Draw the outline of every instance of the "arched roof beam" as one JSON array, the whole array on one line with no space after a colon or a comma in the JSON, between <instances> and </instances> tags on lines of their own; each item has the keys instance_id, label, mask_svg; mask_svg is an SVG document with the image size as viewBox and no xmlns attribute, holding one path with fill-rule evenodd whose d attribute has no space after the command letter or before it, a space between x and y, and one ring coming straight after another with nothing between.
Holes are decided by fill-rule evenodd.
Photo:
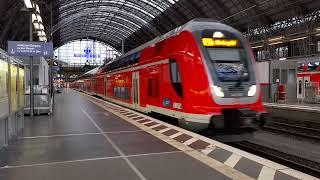
<instances>
[{"instance_id":1,"label":"arched roof beam","mask_svg":"<svg viewBox=\"0 0 320 180\"><path fill-rule=\"evenodd\" d=\"M84 9L90 9L98 12L106 9L109 10L111 6L111 8L115 8L117 11L124 10L125 7L130 10L132 10L133 9L151 19L155 18L155 17L157 14L156 13L152 14L145 9L145 8L137 6L133 4L127 4L123 5L124 7L124 8L121 8L121 4L107 3L106 4L102 3L98 5L100 6L98 8L96 4L92 4L83 6L83 4L78 4L74 7L63 10L60 11L60 17L58 18L62 18L63 16L67 16L73 12L76 12L81 11ZM80 8L77 8L78 7Z\"/></svg>"},{"instance_id":2,"label":"arched roof beam","mask_svg":"<svg viewBox=\"0 0 320 180\"><path fill-rule=\"evenodd\" d=\"M134 32L137 30L133 28L135 27L130 27L128 23L126 27L124 24L119 24L121 23L117 22L122 20L121 17L118 17L113 20L115 21L112 21L110 25L112 25L112 23L116 23L122 26L124 28L122 29L127 28L129 32L130 31ZM72 29L74 26L74 24L79 24L81 21L81 19L76 19L78 20L71 23L73 24L70 24L66 27L64 28L68 29ZM136 37L138 38L142 38L144 37L140 36L140 34ZM102 23L104 21L98 20ZM145 32L147 36L148 33L149 32Z\"/></svg>"},{"instance_id":3,"label":"arched roof beam","mask_svg":"<svg viewBox=\"0 0 320 180\"><path fill-rule=\"evenodd\" d=\"M122 20L135 26L137 26L137 28L141 28L144 25L148 23L141 18L140 17L136 18L138 16L135 16L131 13L129 13L122 11L119 12L115 10L110 10L105 12L107 13L111 12L110 11L114 13L120 13L117 15L121 15L122 16L116 16ZM77 19L79 19L88 15L92 12L91 11L90 9L86 9L86 10L76 13L72 15L67 18L61 20L53 29L54 29L53 32L55 32L59 29L63 28L65 26L69 26L69 24L73 21ZM103 12L105 11L100 11ZM110 14L113 15L115 14Z\"/></svg>"},{"instance_id":4,"label":"arched roof beam","mask_svg":"<svg viewBox=\"0 0 320 180\"><path fill-rule=\"evenodd\" d=\"M160 1L142 0L138 1L120 0L115 1L109 0L103 0L95 3L117 3L122 5L123 4L129 3L134 4L142 3L160 12L160 13L165 11L165 9L166 9L177 2L177 0L170 0ZM70 2L62 1L58 1L57 5L60 7L67 6L69 5L70 6L76 5L82 2L85 2L87 5L88 0L83 0L81 1L74 1ZM139 7L143 7L145 6L141 6ZM94 3L93 0L92 3Z\"/></svg>"},{"instance_id":5,"label":"arched roof beam","mask_svg":"<svg viewBox=\"0 0 320 180\"><path fill-rule=\"evenodd\" d=\"M119 33L115 31L107 30L108 33L104 32L103 34L102 32L102 35L106 35L108 37L106 38L100 38L103 39L111 39L118 43L122 40ZM70 35L71 36L75 33L82 33L84 32L78 29L66 29L66 32L60 34L61 37L68 36ZM81 34L84 36L96 35L95 32L90 32L90 35L89 33L85 35Z\"/></svg>"},{"instance_id":6,"label":"arched roof beam","mask_svg":"<svg viewBox=\"0 0 320 180\"><path fill-rule=\"evenodd\" d=\"M82 40L88 40L86 39L96 41L106 45L119 52L121 51L117 49L109 42L107 42L101 39L99 39L92 37L75 38L72 37L73 38L69 38L62 41L61 42L58 46L53 49L56 49L63 46L68 44L69 43Z\"/></svg>"},{"instance_id":7,"label":"arched roof beam","mask_svg":"<svg viewBox=\"0 0 320 180\"><path fill-rule=\"evenodd\" d=\"M68 36L64 37L64 39L60 41L62 43L60 43L61 45L59 46L62 46L66 44L66 42L68 42L75 39L97 39L92 36L82 36L81 31L80 33L76 33L73 35L72 36ZM110 46L114 47L118 44L116 42L110 39L109 40L105 40L99 39L99 41L101 41L105 43L110 45Z\"/></svg>"},{"instance_id":8,"label":"arched roof beam","mask_svg":"<svg viewBox=\"0 0 320 180\"><path fill-rule=\"evenodd\" d=\"M77 29L85 31L87 31L92 29L97 30L101 30L99 29L103 28L105 32L106 28L107 29L119 32L120 31L122 35L122 37L128 37L131 33L129 32L134 32L134 30L126 27L127 28L122 28L118 26L114 26L111 24L102 24L99 26L91 26L86 28L86 30L83 30L83 26L84 24L78 22L80 21L74 21L76 22L72 22L69 27L64 28L64 32L67 29ZM101 21L98 21L92 20L96 23L94 24L101 23ZM62 31L61 33L63 33Z\"/></svg>"}]
</instances>

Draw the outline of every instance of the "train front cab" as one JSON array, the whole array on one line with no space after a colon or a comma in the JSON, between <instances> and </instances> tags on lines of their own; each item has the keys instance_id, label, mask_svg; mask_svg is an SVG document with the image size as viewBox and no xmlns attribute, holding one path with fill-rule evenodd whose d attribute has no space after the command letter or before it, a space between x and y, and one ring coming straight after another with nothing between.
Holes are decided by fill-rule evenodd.
<instances>
[{"instance_id":1,"label":"train front cab","mask_svg":"<svg viewBox=\"0 0 320 180\"><path fill-rule=\"evenodd\" d=\"M187 113L180 120L180 125L186 128L191 128L196 131L206 129L210 124L215 128L229 128L256 127L262 119L261 118L265 110L262 105L262 100L260 91L260 87L256 73L255 61L251 49L242 34L231 28L222 24L216 23L215 29L207 29L193 32L197 47L191 47L189 52L193 53L192 63L186 61L187 58L180 64L182 68L182 77L184 96L184 108ZM198 52L193 50L198 48Z\"/></svg>"}]
</instances>

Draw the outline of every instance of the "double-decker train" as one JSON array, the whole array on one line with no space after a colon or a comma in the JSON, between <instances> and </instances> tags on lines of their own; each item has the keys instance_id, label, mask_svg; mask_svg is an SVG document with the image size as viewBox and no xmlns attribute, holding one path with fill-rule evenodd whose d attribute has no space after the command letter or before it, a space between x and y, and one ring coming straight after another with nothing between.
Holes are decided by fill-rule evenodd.
<instances>
[{"instance_id":1,"label":"double-decker train","mask_svg":"<svg viewBox=\"0 0 320 180\"><path fill-rule=\"evenodd\" d=\"M157 113L176 118L182 127L196 131L207 129L209 125L213 128L239 128L253 125L261 120L261 116L265 111L262 102L259 82L256 71L255 59L248 42L242 34L230 26L214 21L206 19L195 19L151 41L124 54L120 57L86 74L78 81L71 83L70 87L94 95L123 106L145 113Z\"/></svg>"}]
</instances>

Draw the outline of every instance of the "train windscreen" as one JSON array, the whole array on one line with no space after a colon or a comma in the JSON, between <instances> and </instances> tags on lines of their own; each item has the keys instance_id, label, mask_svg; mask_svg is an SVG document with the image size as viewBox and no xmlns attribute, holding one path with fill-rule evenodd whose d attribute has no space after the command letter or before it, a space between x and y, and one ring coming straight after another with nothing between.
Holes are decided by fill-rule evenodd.
<instances>
[{"instance_id":1,"label":"train windscreen","mask_svg":"<svg viewBox=\"0 0 320 180\"><path fill-rule=\"evenodd\" d=\"M242 81L248 81L249 77L248 74L249 74L247 65L246 60L246 54L244 50L240 48L207 48L208 53L211 61L212 62L218 78L219 80L224 82L237 81L241 80Z\"/></svg>"},{"instance_id":2,"label":"train windscreen","mask_svg":"<svg viewBox=\"0 0 320 180\"><path fill-rule=\"evenodd\" d=\"M202 38L201 40L205 50L205 54L207 54L207 57L211 63L214 71L213 75L217 77L219 81L224 82L242 82L249 81L250 73L248 62L250 61L250 57L242 46L241 42L230 32L222 31L207 30L202 33Z\"/></svg>"}]
</instances>

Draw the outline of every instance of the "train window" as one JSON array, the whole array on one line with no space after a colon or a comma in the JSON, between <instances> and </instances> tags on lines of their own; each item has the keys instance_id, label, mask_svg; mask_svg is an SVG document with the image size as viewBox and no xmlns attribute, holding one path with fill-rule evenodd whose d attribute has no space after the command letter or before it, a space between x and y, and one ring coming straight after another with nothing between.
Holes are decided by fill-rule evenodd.
<instances>
[{"instance_id":1,"label":"train window","mask_svg":"<svg viewBox=\"0 0 320 180\"><path fill-rule=\"evenodd\" d=\"M126 57L125 60L125 66L129 66L130 64L130 58Z\"/></svg>"},{"instance_id":2,"label":"train window","mask_svg":"<svg viewBox=\"0 0 320 180\"><path fill-rule=\"evenodd\" d=\"M138 63L141 55L141 52L138 52L134 54L134 64Z\"/></svg>"},{"instance_id":3,"label":"train window","mask_svg":"<svg viewBox=\"0 0 320 180\"><path fill-rule=\"evenodd\" d=\"M305 80L305 88L309 85L309 81L307 80Z\"/></svg>"},{"instance_id":4,"label":"train window","mask_svg":"<svg viewBox=\"0 0 320 180\"><path fill-rule=\"evenodd\" d=\"M116 68L114 69L117 69L121 67L121 65L119 61L117 61L116 64Z\"/></svg>"},{"instance_id":5,"label":"train window","mask_svg":"<svg viewBox=\"0 0 320 180\"><path fill-rule=\"evenodd\" d=\"M298 93L298 94L302 94L302 82L303 81L299 80Z\"/></svg>"},{"instance_id":6,"label":"train window","mask_svg":"<svg viewBox=\"0 0 320 180\"><path fill-rule=\"evenodd\" d=\"M130 88L128 87L114 87L114 97L121 99L128 100L130 99Z\"/></svg>"},{"instance_id":7,"label":"train window","mask_svg":"<svg viewBox=\"0 0 320 180\"><path fill-rule=\"evenodd\" d=\"M125 99L125 87L120 87L120 98Z\"/></svg>"},{"instance_id":8,"label":"train window","mask_svg":"<svg viewBox=\"0 0 320 180\"><path fill-rule=\"evenodd\" d=\"M178 65L175 60L170 60L170 70L171 82L174 88L178 95L182 97L183 95L182 84L180 71Z\"/></svg>"},{"instance_id":9,"label":"train window","mask_svg":"<svg viewBox=\"0 0 320 180\"><path fill-rule=\"evenodd\" d=\"M125 65L125 59L121 59L119 62L121 68L123 68Z\"/></svg>"},{"instance_id":10,"label":"train window","mask_svg":"<svg viewBox=\"0 0 320 180\"><path fill-rule=\"evenodd\" d=\"M111 63L110 66L110 71L114 70L114 63Z\"/></svg>"},{"instance_id":11,"label":"train window","mask_svg":"<svg viewBox=\"0 0 320 180\"><path fill-rule=\"evenodd\" d=\"M123 97L127 100L131 99L130 98L130 89L131 88L127 87L125 89L125 97Z\"/></svg>"},{"instance_id":12,"label":"train window","mask_svg":"<svg viewBox=\"0 0 320 180\"><path fill-rule=\"evenodd\" d=\"M129 62L130 65L133 65L134 63L134 61L135 57L133 53L130 57Z\"/></svg>"},{"instance_id":13,"label":"train window","mask_svg":"<svg viewBox=\"0 0 320 180\"><path fill-rule=\"evenodd\" d=\"M117 89L119 88L115 87L114 88L114 97L117 97Z\"/></svg>"}]
</instances>

